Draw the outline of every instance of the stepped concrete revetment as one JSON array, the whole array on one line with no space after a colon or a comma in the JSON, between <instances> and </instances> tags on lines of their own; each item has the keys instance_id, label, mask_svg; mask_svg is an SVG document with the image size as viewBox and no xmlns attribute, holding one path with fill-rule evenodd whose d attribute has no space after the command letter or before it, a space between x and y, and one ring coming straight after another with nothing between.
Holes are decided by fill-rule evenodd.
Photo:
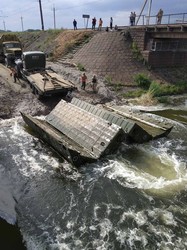
<instances>
[{"instance_id":1,"label":"stepped concrete revetment","mask_svg":"<svg viewBox=\"0 0 187 250\"><path fill-rule=\"evenodd\" d=\"M91 40L81 48L73 55L71 59L68 59L69 62L83 65L86 69L98 75L111 78L113 82L118 83L122 83L125 85L133 85L133 78L136 74L141 73L145 73L146 75L150 75L150 71L143 64L133 57L133 54L131 48L131 43L125 39L124 33L120 31L100 32L96 31L97 33L93 36Z\"/></svg>"}]
</instances>

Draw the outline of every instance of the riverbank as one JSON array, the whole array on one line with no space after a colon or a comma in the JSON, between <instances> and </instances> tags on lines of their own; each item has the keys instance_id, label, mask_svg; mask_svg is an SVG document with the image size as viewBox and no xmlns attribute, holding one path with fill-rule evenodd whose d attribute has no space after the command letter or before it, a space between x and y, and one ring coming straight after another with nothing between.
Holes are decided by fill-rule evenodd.
<instances>
[{"instance_id":1,"label":"riverbank","mask_svg":"<svg viewBox=\"0 0 187 250\"><path fill-rule=\"evenodd\" d=\"M91 80L93 76L93 72L85 72L88 78L86 89L84 90L81 89L80 77L82 73L75 65L64 63L65 64L60 63L48 62L46 67L49 67L59 74L63 76L63 78L74 83L77 88L77 90L73 92L73 96L92 104L102 104L108 102L112 102L116 104L124 105L124 104L149 107L150 110L152 110L156 107L160 109L165 107L163 106L171 106L180 105L185 102L187 98L186 95L181 95L171 96L167 97L168 101L168 104L163 104L159 103L155 100L145 99L150 97L132 98L122 98L118 92L113 91L109 88L105 79L97 76L98 84L97 82L96 92L93 91L91 84ZM0 64L0 119L7 119L15 117L20 116L20 112L24 112L33 115L47 115L57 104L65 96L58 95L44 98L40 100L33 94L31 89L27 82L22 79L14 83L13 79L10 75L10 71L4 65ZM123 91L128 91L132 89L134 90L134 87L127 87Z\"/></svg>"},{"instance_id":2,"label":"riverbank","mask_svg":"<svg viewBox=\"0 0 187 250\"><path fill-rule=\"evenodd\" d=\"M6 119L18 116L20 115L20 111L25 112L32 115L45 115L49 113L60 100L62 98L65 96L58 95L44 98L42 100L38 100L36 96L32 92L29 86L25 81L21 79L15 83L10 75L10 71L4 65L0 64L0 119ZM93 104L104 103L110 101L118 101L118 99L106 86L102 78L98 78L97 90L96 93L93 90L91 84L91 80L94 75L90 72L86 72L88 79L87 85L85 91L81 89L80 77L82 73L75 66L71 65L64 64L64 65L56 63L49 62L47 67L51 67L55 71L60 74L66 79L74 83L77 88L77 90L73 92L73 96L81 99Z\"/></svg>"},{"instance_id":3,"label":"riverbank","mask_svg":"<svg viewBox=\"0 0 187 250\"><path fill-rule=\"evenodd\" d=\"M33 32L26 32L16 33L24 46L24 51L28 51L41 50L47 54L47 65L66 79L73 82L77 86L77 91L74 91L73 95L92 104L96 104L110 102L114 102L120 104L145 105L158 106L156 100L150 100L149 96L144 96L142 99L138 97L130 99L130 95L124 95L136 90L142 93L142 89L138 88L134 80L135 76L144 75L144 78L163 84L169 84L169 87L176 86L178 82L182 82L186 83L187 79L186 68L168 68L150 69L135 58L132 50L130 41L124 41L124 33L120 31L118 32L101 32L85 30L71 31L73 30L49 30L44 32L39 31ZM50 97L39 101L33 93L27 83L21 79L20 82L14 83L7 68L0 64L0 119L4 119L19 116L21 111L33 115L47 115L63 96ZM80 77L82 73L83 68L88 78L88 83L85 91L80 88ZM93 91L90 83L94 74L96 74L98 81L96 94ZM167 100L171 100L171 105L173 105L172 97Z\"/></svg>"}]
</instances>

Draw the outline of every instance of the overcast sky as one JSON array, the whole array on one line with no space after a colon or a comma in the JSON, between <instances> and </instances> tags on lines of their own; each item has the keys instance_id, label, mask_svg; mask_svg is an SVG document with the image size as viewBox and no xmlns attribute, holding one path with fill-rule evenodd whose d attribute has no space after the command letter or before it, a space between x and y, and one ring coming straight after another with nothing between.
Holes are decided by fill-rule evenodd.
<instances>
[{"instance_id":1,"label":"overcast sky","mask_svg":"<svg viewBox=\"0 0 187 250\"><path fill-rule=\"evenodd\" d=\"M90 17L88 24L89 28L91 25L91 19L95 16L97 20L101 17L103 20L103 26L108 26L110 17L113 17L113 23L119 26L124 25L129 25L129 16L131 11L135 11L138 16L146 0L41 0L42 6L44 25L44 29L53 29L56 22L56 28L72 28L72 22L75 17L78 23L78 27L83 28L86 24L86 20L82 18L82 14L88 14ZM1 0L0 9L0 30L5 30L20 31L30 29L41 29L41 19L38 0ZM151 15L156 15L159 9L162 8L165 14L187 13L187 5L187 0L152 0L152 4ZM148 0L143 13L145 16L148 12L148 6L149 0ZM175 16L175 20L182 19L182 16ZM187 14L185 19L187 22ZM55 18L53 17L55 12Z\"/></svg>"}]
</instances>

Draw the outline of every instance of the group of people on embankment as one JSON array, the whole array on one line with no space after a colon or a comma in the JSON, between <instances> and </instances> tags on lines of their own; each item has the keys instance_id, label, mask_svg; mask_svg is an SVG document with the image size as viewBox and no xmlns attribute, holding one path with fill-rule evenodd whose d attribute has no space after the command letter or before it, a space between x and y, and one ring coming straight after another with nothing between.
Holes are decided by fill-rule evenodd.
<instances>
[{"instance_id":1,"label":"group of people on embankment","mask_svg":"<svg viewBox=\"0 0 187 250\"><path fill-rule=\"evenodd\" d=\"M95 16L93 19L92 17L92 30L96 30L101 31L103 27L103 22L102 18L99 18L98 22ZM106 30L107 32L110 28L110 30L117 29L117 25L113 26L113 19L114 18L110 17L109 24L110 25L106 26ZM73 21L73 26L74 30L77 30L77 22L75 18Z\"/></svg>"},{"instance_id":2,"label":"group of people on embankment","mask_svg":"<svg viewBox=\"0 0 187 250\"><path fill-rule=\"evenodd\" d=\"M98 23L97 25L97 21L96 17L93 17L92 20L92 30L96 30L101 31L103 26L103 22L102 18L99 18ZM111 17L110 16L109 25L106 26L106 31L113 30L113 27L116 31L118 29L116 24L114 27L113 22L113 18ZM129 17L130 25L132 26L136 25L136 14L135 12L131 12L130 16ZM163 15L163 11L164 10L160 9L157 14L156 17L156 22L157 24L161 24L162 19ZM77 30L77 22L75 18L73 21L73 26L74 30Z\"/></svg>"}]
</instances>

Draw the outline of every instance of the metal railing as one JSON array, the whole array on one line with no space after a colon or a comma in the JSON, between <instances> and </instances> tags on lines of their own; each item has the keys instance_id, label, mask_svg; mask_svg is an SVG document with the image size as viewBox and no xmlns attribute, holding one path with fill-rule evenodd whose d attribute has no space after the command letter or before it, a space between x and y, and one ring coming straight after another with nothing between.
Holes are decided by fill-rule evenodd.
<instances>
[{"instance_id":1,"label":"metal railing","mask_svg":"<svg viewBox=\"0 0 187 250\"><path fill-rule=\"evenodd\" d=\"M182 24L186 23L187 25L187 13L177 13L175 14L164 14L162 17L161 24L167 24L165 25L174 24ZM138 19L138 23L135 25L153 25L157 24L157 15L151 16L142 15L140 16L137 15L136 18L137 21Z\"/></svg>"}]
</instances>

